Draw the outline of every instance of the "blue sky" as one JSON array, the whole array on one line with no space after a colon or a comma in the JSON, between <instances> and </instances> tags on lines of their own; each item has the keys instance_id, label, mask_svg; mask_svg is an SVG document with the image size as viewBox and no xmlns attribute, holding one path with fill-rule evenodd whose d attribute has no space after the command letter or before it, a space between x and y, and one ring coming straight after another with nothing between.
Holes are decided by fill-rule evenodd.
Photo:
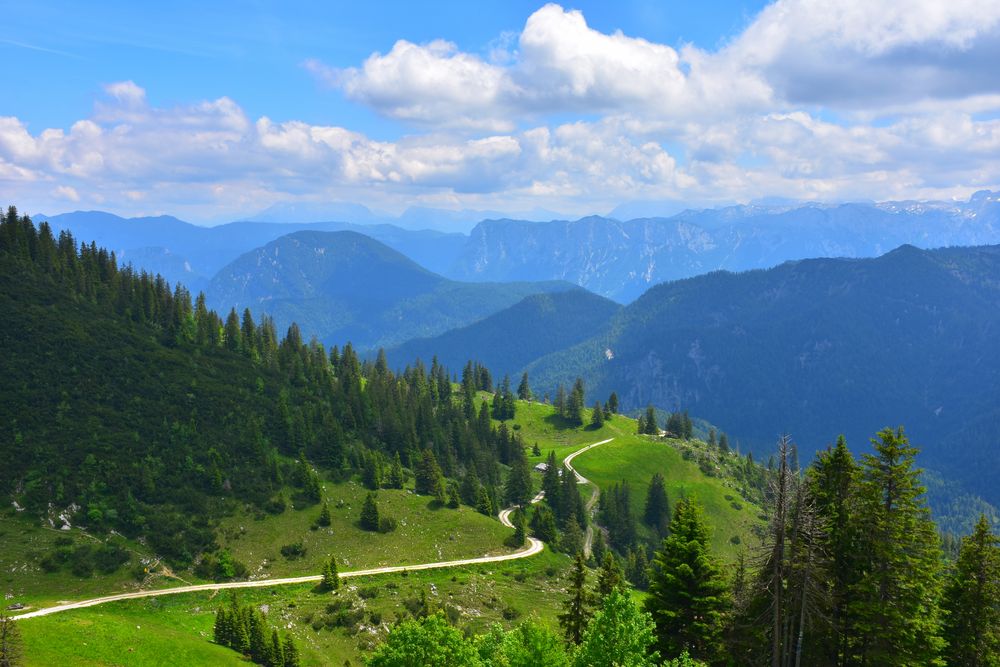
<instances>
[{"instance_id":1,"label":"blue sky","mask_svg":"<svg viewBox=\"0 0 1000 667\"><path fill-rule=\"evenodd\" d=\"M516 2L359 3L150 3L4 2L0 78L8 94L0 104L0 193L27 210L54 212L76 208L103 208L124 214L173 213L198 221L232 220L280 203L352 201L397 213L410 205L516 211L544 208L573 214L600 213L629 201L713 204L773 197L826 200L960 197L1000 184L1000 73L1000 0L982 2L915 0L907 6L875 0L780 0L776 2L586 2L562 5Z\"/></svg>"}]
</instances>

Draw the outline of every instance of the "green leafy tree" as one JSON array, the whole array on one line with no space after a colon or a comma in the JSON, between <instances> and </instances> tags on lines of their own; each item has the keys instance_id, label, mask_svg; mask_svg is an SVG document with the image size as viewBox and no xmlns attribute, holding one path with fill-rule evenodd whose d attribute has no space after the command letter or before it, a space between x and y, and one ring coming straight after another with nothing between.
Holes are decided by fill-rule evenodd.
<instances>
[{"instance_id":1,"label":"green leafy tree","mask_svg":"<svg viewBox=\"0 0 1000 667\"><path fill-rule=\"evenodd\" d=\"M722 635L724 616L729 606L728 587L718 563L708 549L708 530L698 505L690 499L683 499L676 503L669 529L670 533L655 556L653 572L645 605L656 624L657 646L662 655L678 655L686 649L696 658L711 662L717 659L722 651Z\"/></svg>"},{"instance_id":2,"label":"green leafy tree","mask_svg":"<svg viewBox=\"0 0 1000 667\"><path fill-rule=\"evenodd\" d=\"M659 663L659 652L649 650L655 640L653 619L649 613L642 611L628 593L615 588L605 599L587 628L575 657L575 666L580 667L653 667Z\"/></svg>"},{"instance_id":3,"label":"green leafy tree","mask_svg":"<svg viewBox=\"0 0 1000 667\"><path fill-rule=\"evenodd\" d=\"M369 492L363 504L359 521L361 529L372 531L379 531L380 517L379 511L374 493Z\"/></svg>"},{"instance_id":4,"label":"green leafy tree","mask_svg":"<svg viewBox=\"0 0 1000 667\"><path fill-rule=\"evenodd\" d=\"M578 552L575 559L570 582L569 597L563 603L564 612L558 615L558 619L567 643L579 645L582 640L592 613L591 611L592 595L587 586L587 569L583 554Z\"/></svg>"},{"instance_id":5,"label":"green leafy tree","mask_svg":"<svg viewBox=\"0 0 1000 667\"><path fill-rule=\"evenodd\" d=\"M945 588L943 606L947 612L944 636L948 643L946 654L949 665L962 665L966 667L997 667L1000 663L1000 541L992 531L985 516L981 515L972 534L963 538L957 561Z\"/></svg>"},{"instance_id":6,"label":"green leafy tree","mask_svg":"<svg viewBox=\"0 0 1000 667\"><path fill-rule=\"evenodd\" d=\"M944 643L941 637L938 583L941 557L936 528L930 519L919 477L921 471L913 466L917 450L910 445L902 429L885 428L872 441L877 453L865 455L858 491L860 526L858 553L863 555L859 580L851 587L850 608L857 641L856 658L865 665L940 665L940 654Z\"/></svg>"},{"instance_id":7,"label":"green leafy tree","mask_svg":"<svg viewBox=\"0 0 1000 667\"><path fill-rule=\"evenodd\" d=\"M500 624L494 624L489 632L477 638L476 643L477 650L484 667L569 667L569 658L565 648L559 637L550 630L530 618L509 631L504 631Z\"/></svg>"},{"instance_id":8,"label":"green leafy tree","mask_svg":"<svg viewBox=\"0 0 1000 667\"><path fill-rule=\"evenodd\" d=\"M436 667L479 667L482 663L476 650L471 642L466 641L462 633L449 625L443 614L439 612L422 619L407 620L394 627L384 642L378 646L367 660L368 667L427 667L432 665Z\"/></svg>"}]
</instances>

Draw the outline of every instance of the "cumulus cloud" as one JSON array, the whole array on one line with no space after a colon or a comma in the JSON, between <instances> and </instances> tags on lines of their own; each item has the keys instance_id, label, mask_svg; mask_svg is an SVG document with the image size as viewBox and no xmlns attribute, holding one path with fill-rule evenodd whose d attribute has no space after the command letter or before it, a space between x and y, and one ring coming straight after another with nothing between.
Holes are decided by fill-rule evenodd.
<instances>
[{"instance_id":1,"label":"cumulus cloud","mask_svg":"<svg viewBox=\"0 0 1000 667\"><path fill-rule=\"evenodd\" d=\"M381 142L347 127L248 116L236 101L226 97L173 107L152 106L143 88L131 81L108 84L93 113L64 129L31 130L20 118L0 117L0 184L45 207L64 201L116 204L124 211L168 211L215 218L249 213L280 200L351 200L391 209L422 202L474 208L527 209L539 206L576 213L600 212L626 200L649 199L731 202L775 195L807 199L943 198L1000 185L1000 32L1000 0L916 0L903 4L880 0L778 0L757 15L743 31L717 50L659 44L620 33L605 34L588 25L583 14L550 3L529 16L519 34L503 34L479 56L442 39L419 45L403 40L352 68L335 69L313 60L304 65L320 80L383 115L398 120L408 134Z\"/></svg>"}]
</instances>

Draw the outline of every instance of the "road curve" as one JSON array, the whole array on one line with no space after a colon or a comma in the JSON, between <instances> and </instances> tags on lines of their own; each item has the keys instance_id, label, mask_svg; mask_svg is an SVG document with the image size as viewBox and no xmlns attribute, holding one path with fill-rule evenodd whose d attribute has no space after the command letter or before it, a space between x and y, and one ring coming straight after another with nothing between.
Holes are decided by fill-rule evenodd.
<instances>
[{"instance_id":1,"label":"road curve","mask_svg":"<svg viewBox=\"0 0 1000 667\"><path fill-rule=\"evenodd\" d=\"M576 476L578 484L590 484L594 487L594 491L586 505L586 510L592 519L593 509L600 497L600 490L598 486L580 474L572 465L572 460L577 456L595 447L611 442L614 438L610 438L584 447L572 453L565 458L563 462L566 468ZM591 520L587 526L584 539L583 550L584 556L589 558L592 550L594 524Z\"/></svg>"},{"instance_id":2,"label":"road curve","mask_svg":"<svg viewBox=\"0 0 1000 667\"><path fill-rule=\"evenodd\" d=\"M258 588L319 582L322 578L321 574L272 579L191 585L162 589L129 592L63 604L31 611L10 618L14 620L24 620L76 609L80 609L118 601L187 593L247 588ZM523 549L509 554L400 566L390 566L338 573L341 578L347 578L412 571L501 562L529 557L540 553L545 546L541 541L529 536L528 543ZM578 454L593 447L611 441L607 440L584 447L568 456L564 462L583 484L588 481L569 466L570 460ZM498 517L503 525L514 528L509 518L514 508L501 510ZM544 496L540 492L531 502L536 503Z\"/></svg>"}]
</instances>

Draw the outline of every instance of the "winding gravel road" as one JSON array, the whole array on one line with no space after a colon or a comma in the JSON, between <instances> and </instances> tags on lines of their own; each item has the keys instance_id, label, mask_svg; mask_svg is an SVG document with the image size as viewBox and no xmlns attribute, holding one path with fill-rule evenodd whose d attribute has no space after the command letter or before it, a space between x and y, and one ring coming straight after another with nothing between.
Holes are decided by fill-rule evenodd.
<instances>
[{"instance_id":1,"label":"winding gravel road","mask_svg":"<svg viewBox=\"0 0 1000 667\"><path fill-rule=\"evenodd\" d=\"M308 575L304 576L234 582L202 584L124 593L67 603L26 612L16 616L10 616L14 620L24 620L72 610L95 606L117 601L186 593L246 588L257 588L319 582L322 575ZM540 553L545 545L535 537L528 537L528 544L519 551L507 554L401 566L390 566L338 573L341 578L347 578L412 571L501 562L529 557ZM586 479L579 475L569 463L574 456L611 440L606 440L582 448L568 456L564 461L565 466L574 473L580 483L587 483ZM498 517L503 525L513 528L509 516L515 508L501 510ZM536 504L544 495L540 492L531 502ZM597 492L592 500L596 502Z\"/></svg>"}]
</instances>

